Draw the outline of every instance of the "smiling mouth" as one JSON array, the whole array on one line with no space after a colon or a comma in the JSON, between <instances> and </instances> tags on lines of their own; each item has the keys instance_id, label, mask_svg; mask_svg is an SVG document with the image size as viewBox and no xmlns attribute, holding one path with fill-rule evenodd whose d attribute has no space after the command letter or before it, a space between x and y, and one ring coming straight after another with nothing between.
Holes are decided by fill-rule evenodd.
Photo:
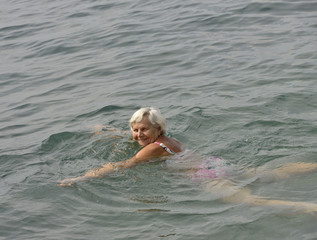
<instances>
[{"instance_id":1,"label":"smiling mouth","mask_svg":"<svg viewBox=\"0 0 317 240\"><path fill-rule=\"evenodd\" d=\"M149 138L141 138L139 137L136 139L141 140L145 140Z\"/></svg>"}]
</instances>

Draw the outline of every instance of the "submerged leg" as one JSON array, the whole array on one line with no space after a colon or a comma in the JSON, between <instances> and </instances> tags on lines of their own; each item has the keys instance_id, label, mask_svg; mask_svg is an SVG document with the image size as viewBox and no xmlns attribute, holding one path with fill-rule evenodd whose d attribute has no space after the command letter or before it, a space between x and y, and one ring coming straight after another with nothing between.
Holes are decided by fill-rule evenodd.
<instances>
[{"instance_id":1,"label":"submerged leg","mask_svg":"<svg viewBox=\"0 0 317 240\"><path fill-rule=\"evenodd\" d=\"M289 163L282 166L273 170L269 169L265 166L258 167L257 169L247 169L245 172L244 176L250 178L256 176L258 177L260 181L265 182L269 182L289 177L293 174L298 174L312 172L317 170L317 163L312 163L299 162L295 163Z\"/></svg>"},{"instance_id":2,"label":"submerged leg","mask_svg":"<svg viewBox=\"0 0 317 240\"><path fill-rule=\"evenodd\" d=\"M281 178L285 178L290 176L291 174L302 173L311 172L317 170L317 163L311 163L300 162L296 163L290 163L283 166L272 171L275 175Z\"/></svg>"},{"instance_id":3,"label":"submerged leg","mask_svg":"<svg viewBox=\"0 0 317 240\"><path fill-rule=\"evenodd\" d=\"M313 203L302 202L288 201L283 200L267 199L263 197L254 195L252 195L249 189L245 188L242 188L232 196L225 197L222 199L226 202L237 203L246 203L251 205L260 206L284 207L288 207L294 210L300 211L304 213L306 213L313 214L317 216L317 204Z\"/></svg>"},{"instance_id":4,"label":"submerged leg","mask_svg":"<svg viewBox=\"0 0 317 240\"><path fill-rule=\"evenodd\" d=\"M268 199L260 196L252 195L250 189L244 187L240 187L236 185L232 182L227 180L215 180L210 182L205 185L205 189L209 192L213 193L213 194L217 199L221 199L225 202L232 203L246 203L252 205L258 206L285 207L289 208L293 210L302 212L312 214L317 216L317 204L313 203L288 201L280 200Z\"/></svg>"}]
</instances>

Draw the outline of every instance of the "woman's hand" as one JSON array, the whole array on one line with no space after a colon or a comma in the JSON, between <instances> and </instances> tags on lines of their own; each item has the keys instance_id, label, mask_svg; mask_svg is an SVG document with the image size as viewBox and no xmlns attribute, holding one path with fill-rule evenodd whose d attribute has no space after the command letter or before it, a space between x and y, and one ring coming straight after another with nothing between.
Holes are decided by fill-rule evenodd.
<instances>
[{"instance_id":1,"label":"woman's hand","mask_svg":"<svg viewBox=\"0 0 317 240\"><path fill-rule=\"evenodd\" d=\"M66 187L70 187L76 183L77 182L84 181L88 178L85 176L79 176L81 177L72 178L61 180L58 184L59 186Z\"/></svg>"},{"instance_id":2,"label":"woman's hand","mask_svg":"<svg viewBox=\"0 0 317 240\"><path fill-rule=\"evenodd\" d=\"M108 134L110 132L115 132L120 134L121 135L131 135L131 131L127 131L115 128L107 125L98 124L93 126L88 126L88 128L92 130L94 132L94 136L96 136L102 134Z\"/></svg>"}]
</instances>

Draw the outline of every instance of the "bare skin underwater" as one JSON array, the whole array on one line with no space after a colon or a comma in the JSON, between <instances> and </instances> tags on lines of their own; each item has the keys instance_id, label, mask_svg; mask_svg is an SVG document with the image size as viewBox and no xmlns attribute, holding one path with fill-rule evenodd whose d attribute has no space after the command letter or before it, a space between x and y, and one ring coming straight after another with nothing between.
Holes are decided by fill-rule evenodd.
<instances>
[{"instance_id":1,"label":"bare skin underwater","mask_svg":"<svg viewBox=\"0 0 317 240\"><path fill-rule=\"evenodd\" d=\"M271 199L266 198L261 196L252 195L250 189L246 188L241 188L234 184L228 180L218 180L205 184L206 191L214 192L221 189L223 194L222 201L230 203L245 203L256 206L264 206L279 207L288 208L295 211L311 214L317 217L317 204L308 202L300 202L283 200ZM289 177L294 174L301 174L316 171L317 169L317 163L311 163L300 162L296 163L290 163L273 170L268 170L264 168L257 169L257 174L269 174L271 178L278 179L283 179Z\"/></svg>"}]
</instances>

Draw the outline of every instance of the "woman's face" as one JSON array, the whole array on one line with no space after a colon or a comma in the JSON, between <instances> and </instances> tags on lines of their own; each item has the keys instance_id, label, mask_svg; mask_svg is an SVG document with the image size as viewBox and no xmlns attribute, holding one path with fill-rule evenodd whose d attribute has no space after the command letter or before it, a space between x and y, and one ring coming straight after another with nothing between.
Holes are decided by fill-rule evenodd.
<instances>
[{"instance_id":1,"label":"woman's face","mask_svg":"<svg viewBox=\"0 0 317 240\"><path fill-rule=\"evenodd\" d=\"M155 142L156 139L160 136L161 132L161 128L159 127L154 127L146 115L141 121L133 124L132 127L133 137L140 145L145 146L151 143Z\"/></svg>"}]
</instances>

